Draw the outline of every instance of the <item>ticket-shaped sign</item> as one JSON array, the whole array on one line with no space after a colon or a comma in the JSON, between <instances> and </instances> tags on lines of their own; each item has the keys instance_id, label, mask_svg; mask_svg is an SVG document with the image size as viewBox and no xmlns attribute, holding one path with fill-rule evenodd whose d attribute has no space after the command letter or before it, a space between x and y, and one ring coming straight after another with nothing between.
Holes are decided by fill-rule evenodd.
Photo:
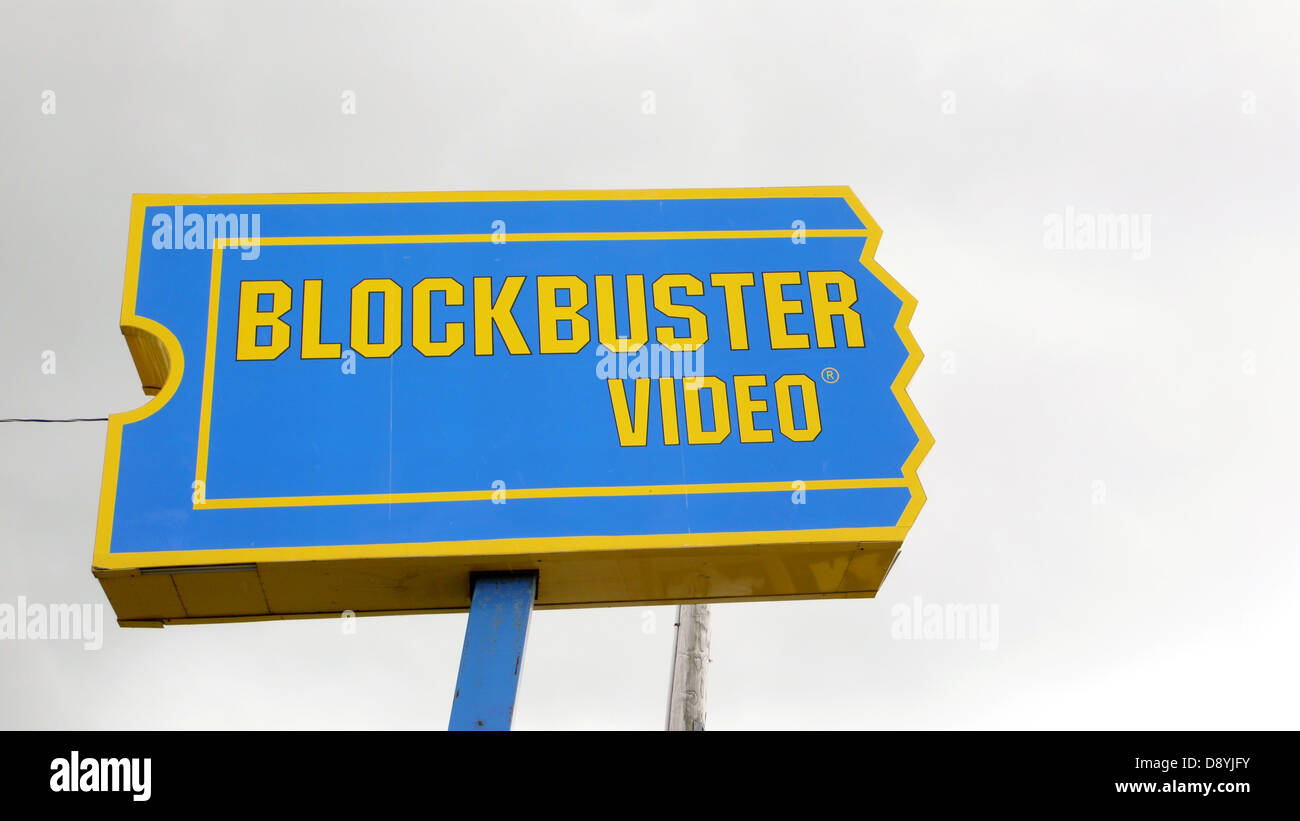
<instances>
[{"instance_id":1,"label":"ticket-shaped sign","mask_svg":"<svg viewBox=\"0 0 1300 821\"><path fill-rule=\"evenodd\" d=\"M538 607L874 595L924 500L916 469L932 440L904 390L922 355L907 328L915 300L872 260L881 231L848 188L826 188L429 194L143 195L134 199L121 324L150 403L110 419L94 566L123 624L466 609L474 572L538 570Z\"/></svg>"}]
</instances>

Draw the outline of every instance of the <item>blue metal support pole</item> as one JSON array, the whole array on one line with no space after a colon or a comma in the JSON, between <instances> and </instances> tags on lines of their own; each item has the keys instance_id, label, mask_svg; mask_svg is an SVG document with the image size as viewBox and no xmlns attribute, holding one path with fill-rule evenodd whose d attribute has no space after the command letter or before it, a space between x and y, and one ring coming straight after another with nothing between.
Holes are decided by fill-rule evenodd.
<instances>
[{"instance_id":1,"label":"blue metal support pole","mask_svg":"<svg viewBox=\"0 0 1300 821\"><path fill-rule=\"evenodd\" d=\"M448 730L510 730L529 622L537 587L537 572L525 573L485 575L474 578L468 623Z\"/></svg>"}]
</instances>

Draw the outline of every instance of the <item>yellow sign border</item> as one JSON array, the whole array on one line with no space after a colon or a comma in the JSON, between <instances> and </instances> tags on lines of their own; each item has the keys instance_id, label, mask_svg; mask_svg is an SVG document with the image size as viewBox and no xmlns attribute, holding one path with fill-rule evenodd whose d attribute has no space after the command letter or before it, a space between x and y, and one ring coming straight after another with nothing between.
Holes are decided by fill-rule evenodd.
<instances>
[{"instance_id":1,"label":"yellow sign border","mask_svg":"<svg viewBox=\"0 0 1300 821\"><path fill-rule=\"evenodd\" d=\"M926 500L916 470L935 441L904 390L924 356L908 328L917 300L873 260L882 234L878 225L847 186L769 188L495 192L205 195L134 195L121 320L124 335L149 335L162 342L167 366L166 380L151 401L132 411L110 415L94 554L94 569L109 570L275 561L279 562L353 558L394 558L435 555L507 555L554 552L700 547L739 544L786 544L812 541L901 542ZM145 209L152 206L532 201L737 198L836 198L846 202L867 228L830 232L834 235L866 236L860 262L902 301L895 327L909 354L890 388L918 436L918 443L904 464L902 480L832 480L808 482L809 488L846 486L842 482L891 482L853 486L907 486L911 492L910 501L894 527L694 534L657 534L641 536L555 537L366 545L337 545L111 553L111 535L123 426L152 415L174 396L184 371L184 356L178 340L163 325L135 313ZM731 492L730 486L641 486L634 491L654 493ZM788 235L784 232L640 232L649 238L705 238L714 234ZM592 234L516 235L516 240L528 236L628 239L628 233ZM788 490L788 483L743 483L733 490ZM210 299L208 352L210 361L215 302ZM559 489L569 496L582 489L600 495L601 488ZM214 280L219 273L220 255L214 248ZM314 238L279 238L284 241L320 242ZM452 235L458 241L491 235ZM375 237L337 238L375 243ZM208 403L209 375L205 375L204 402ZM262 500L265 506L279 506L283 500ZM410 241L410 237L395 237L390 241ZM511 491L517 498L530 491Z\"/></svg>"}]
</instances>

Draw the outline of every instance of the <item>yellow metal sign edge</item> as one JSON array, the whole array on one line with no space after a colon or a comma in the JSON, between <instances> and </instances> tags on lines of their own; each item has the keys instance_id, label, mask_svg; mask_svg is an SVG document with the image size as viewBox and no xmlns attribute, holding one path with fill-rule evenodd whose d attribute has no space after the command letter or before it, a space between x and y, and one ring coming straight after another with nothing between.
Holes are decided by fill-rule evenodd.
<instances>
[{"instance_id":1,"label":"yellow metal sign edge","mask_svg":"<svg viewBox=\"0 0 1300 821\"><path fill-rule=\"evenodd\" d=\"M907 327L918 302L873 259L882 234L878 225L848 186L817 187L568 191L258 194L236 195L186 195L138 194L133 197L120 326L125 335L145 334L161 341L167 363L166 380L150 401L131 411L109 415L93 565L95 572L130 569L226 563L300 561L347 558L395 558L431 555L504 555L553 552L702 547L735 544L797 544L811 539L850 542L902 542L925 500L916 469L935 441L905 390L924 355ZM895 327L909 354L891 389L918 437L918 443L903 466L903 482L911 492L911 499L894 527L635 536L562 537L398 544L247 548L114 554L110 551L114 506L123 426L148 417L165 405L178 389L184 370L184 355L178 340L163 325L135 313L145 209L150 206L200 204L303 204L726 198L765 198L774 197L826 197L844 200L868 228L860 263L875 275L902 303Z\"/></svg>"}]
</instances>

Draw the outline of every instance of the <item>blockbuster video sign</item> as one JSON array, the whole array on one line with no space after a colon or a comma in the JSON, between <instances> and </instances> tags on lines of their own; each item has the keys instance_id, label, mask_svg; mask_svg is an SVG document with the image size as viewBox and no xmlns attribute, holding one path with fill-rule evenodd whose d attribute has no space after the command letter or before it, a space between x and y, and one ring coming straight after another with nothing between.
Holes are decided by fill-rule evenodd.
<instances>
[{"instance_id":1,"label":"blockbuster video sign","mask_svg":"<svg viewBox=\"0 0 1300 821\"><path fill-rule=\"evenodd\" d=\"M881 232L849 188L376 194L138 195L133 200L121 324L149 403L110 418L93 567L123 624L133 625L467 609L473 572L538 570L537 607L872 596L880 586L924 500L916 468L933 441L904 390L922 355L907 328L916 301L873 260Z\"/></svg>"}]
</instances>

